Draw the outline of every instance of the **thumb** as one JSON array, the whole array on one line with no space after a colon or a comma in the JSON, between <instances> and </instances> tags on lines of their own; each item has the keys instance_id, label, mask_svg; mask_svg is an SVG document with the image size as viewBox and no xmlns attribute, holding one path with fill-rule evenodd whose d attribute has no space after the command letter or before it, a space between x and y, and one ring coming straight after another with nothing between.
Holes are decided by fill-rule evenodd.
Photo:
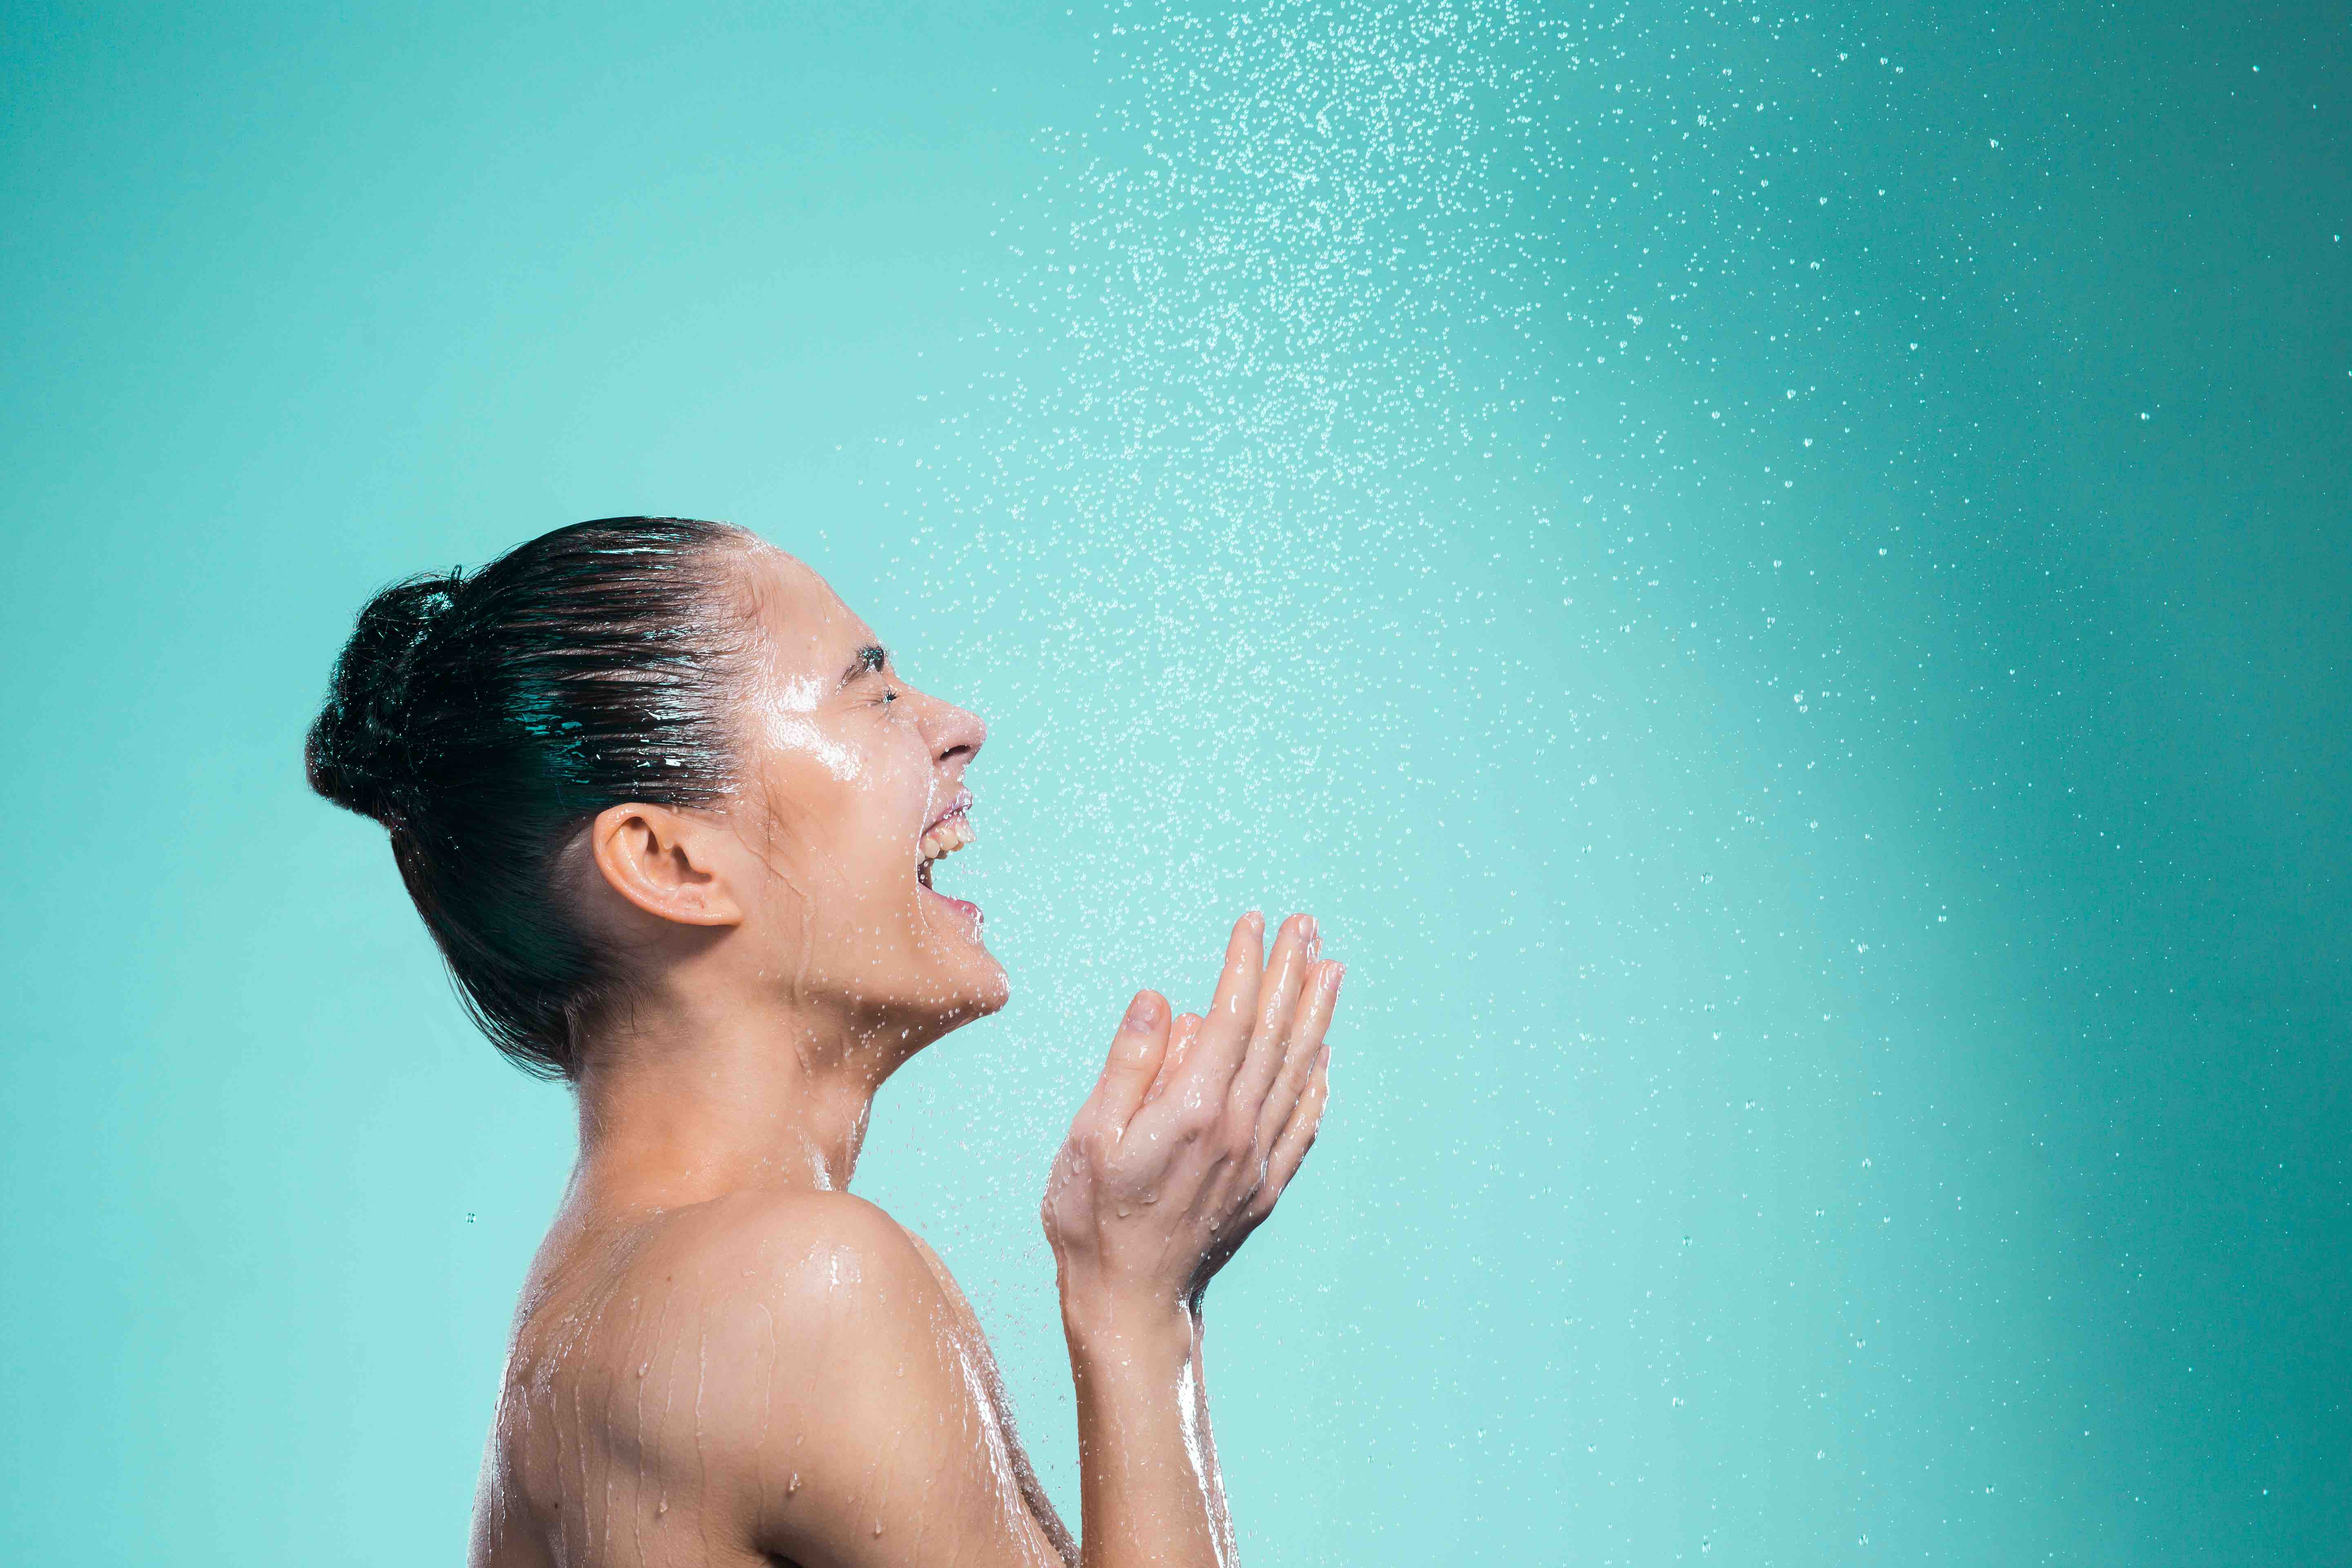
<instances>
[{"instance_id":1,"label":"thumb","mask_svg":"<svg viewBox=\"0 0 2352 1568\"><path fill-rule=\"evenodd\" d=\"M1176 1016L1172 1022L1168 1046L1145 1098L1147 1103L1163 1093L1181 1070L1192 1047L1198 1040L1204 1020L1201 1016L1190 1012Z\"/></svg>"},{"instance_id":2,"label":"thumb","mask_svg":"<svg viewBox=\"0 0 2352 1568\"><path fill-rule=\"evenodd\" d=\"M1147 1095L1165 1055L1169 1038L1170 1014L1165 999L1153 991L1140 991L1130 1004L1110 1049L1103 1072L1087 1103L1086 1113L1099 1127L1115 1137L1122 1133Z\"/></svg>"}]
</instances>

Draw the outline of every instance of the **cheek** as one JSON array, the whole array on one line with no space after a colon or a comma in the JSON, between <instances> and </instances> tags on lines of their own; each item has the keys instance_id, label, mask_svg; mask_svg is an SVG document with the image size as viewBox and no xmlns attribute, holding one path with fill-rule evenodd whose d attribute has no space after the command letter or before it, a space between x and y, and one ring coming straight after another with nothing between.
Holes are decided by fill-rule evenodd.
<instances>
[{"instance_id":1,"label":"cheek","mask_svg":"<svg viewBox=\"0 0 2352 1568\"><path fill-rule=\"evenodd\" d=\"M859 751L835 740L824 746L803 745L771 752L760 773L769 808L771 861L775 871L822 898L859 901L897 896L914 882L917 847L929 803L924 757L898 755L904 748L878 747Z\"/></svg>"},{"instance_id":2,"label":"cheek","mask_svg":"<svg viewBox=\"0 0 2352 1568\"><path fill-rule=\"evenodd\" d=\"M870 772L869 760L845 741L828 734L812 719L790 713L774 713L767 719L765 740L772 753L780 759L789 759L814 767L837 784L855 785Z\"/></svg>"},{"instance_id":3,"label":"cheek","mask_svg":"<svg viewBox=\"0 0 2352 1568\"><path fill-rule=\"evenodd\" d=\"M913 884L921 834L929 810L927 759L919 753L910 758L893 755L873 758L874 765L856 791L857 846L853 852L875 880L896 890Z\"/></svg>"}]
</instances>

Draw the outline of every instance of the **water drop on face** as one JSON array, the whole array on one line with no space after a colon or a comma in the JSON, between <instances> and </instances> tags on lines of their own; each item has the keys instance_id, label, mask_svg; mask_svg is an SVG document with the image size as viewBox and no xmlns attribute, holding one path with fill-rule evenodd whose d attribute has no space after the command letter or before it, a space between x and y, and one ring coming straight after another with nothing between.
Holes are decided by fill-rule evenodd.
<instances>
[{"instance_id":1,"label":"water drop on face","mask_svg":"<svg viewBox=\"0 0 2352 1568\"><path fill-rule=\"evenodd\" d=\"M788 1483L787 1493L788 1497L795 1495L802 1486L802 1480L798 1472L792 1472Z\"/></svg>"}]
</instances>

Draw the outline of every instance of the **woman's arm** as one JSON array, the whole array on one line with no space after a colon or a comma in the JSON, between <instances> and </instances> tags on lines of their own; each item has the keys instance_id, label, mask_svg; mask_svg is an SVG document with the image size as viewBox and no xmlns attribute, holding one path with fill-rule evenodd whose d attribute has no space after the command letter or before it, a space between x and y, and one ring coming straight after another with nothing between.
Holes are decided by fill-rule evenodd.
<instances>
[{"instance_id":1,"label":"woman's arm","mask_svg":"<svg viewBox=\"0 0 2352 1568\"><path fill-rule=\"evenodd\" d=\"M1235 926L1209 1016L1171 1020L1163 998L1145 991L1131 1004L1100 1081L1075 1123L1046 1196L1044 1219L1055 1249L1078 1404L1085 1568L1129 1568L1149 1563L1212 1568L1233 1562L1233 1537L1210 1429L1201 1356L1201 1301L1209 1279L1270 1211L1312 1143L1328 1091L1323 1038L1337 995L1341 966L1318 961L1314 923L1303 915L1287 922L1266 959L1262 920L1250 914Z\"/></svg>"},{"instance_id":2,"label":"woman's arm","mask_svg":"<svg viewBox=\"0 0 2352 1568\"><path fill-rule=\"evenodd\" d=\"M979 1327L935 1258L879 1209L845 1193L745 1193L681 1212L627 1258L624 1279L576 1316L520 1410L547 1461L534 1489L586 1562L608 1547L656 1561L737 1544L811 1568L907 1568L950 1562L973 1568L1065 1568L1069 1544L1013 1442ZM1139 995L1057 1165L1046 1204L1079 1402L1085 1568L1206 1568L1230 1562L1231 1543L1200 1372L1199 1302L1208 1279L1268 1212L1311 1142L1325 1097L1321 1040L1337 989L1338 966L1313 962L1311 926L1294 921L1263 966L1255 920L1237 927L1210 1017L1172 1019L1156 994Z\"/></svg>"}]
</instances>

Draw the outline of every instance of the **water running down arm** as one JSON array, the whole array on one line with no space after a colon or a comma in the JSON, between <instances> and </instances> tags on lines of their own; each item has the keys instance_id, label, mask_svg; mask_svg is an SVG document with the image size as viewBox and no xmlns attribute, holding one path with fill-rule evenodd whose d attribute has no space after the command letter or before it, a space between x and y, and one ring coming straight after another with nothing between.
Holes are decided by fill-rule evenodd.
<instances>
[{"instance_id":1,"label":"water running down arm","mask_svg":"<svg viewBox=\"0 0 2352 1568\"><path fill-rule=\"evenodd\" d=\"M1129 1008L1097 1087L1077 1117L1050 1183L1043 1214L1056 1261L1078 1404L1085 1568L1127 1568L1145 1563L1212 1568L1233 1563L1234 1537L1210 1432L1202 1362L1202 1299L1208 1281L1269 1213L1312 1143L1328 1091L1323 1038L1338 993L1340 965L1320 962L1313 921L1295 916L1265 957L1262 920L1250 914L1235 926L1209 1015L1174 1019L1157 993L1140 993Z\"/></svg>"}]
</instances>

